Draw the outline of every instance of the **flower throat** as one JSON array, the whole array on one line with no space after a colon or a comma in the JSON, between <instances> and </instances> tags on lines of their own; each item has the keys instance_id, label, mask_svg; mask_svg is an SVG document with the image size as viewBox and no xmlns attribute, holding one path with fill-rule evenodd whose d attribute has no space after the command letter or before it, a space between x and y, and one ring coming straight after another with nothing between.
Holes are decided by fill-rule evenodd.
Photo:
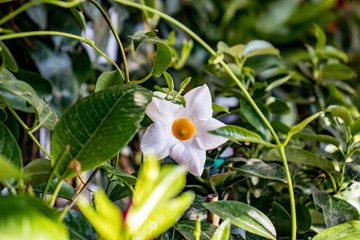
<instances>
[{"instance_id":1,"label":"flower throat","mask_svg":"<svg viewBox=\"0 0 360 240\"><path fill-rule=\"evenodd\" d=\"M195 132L195 128L193 124L186 118L179 118L174 121L172 127L172 132L175 137L180 140L183 141L190 139L194 134Z\"/></svg>"}]
</instances>

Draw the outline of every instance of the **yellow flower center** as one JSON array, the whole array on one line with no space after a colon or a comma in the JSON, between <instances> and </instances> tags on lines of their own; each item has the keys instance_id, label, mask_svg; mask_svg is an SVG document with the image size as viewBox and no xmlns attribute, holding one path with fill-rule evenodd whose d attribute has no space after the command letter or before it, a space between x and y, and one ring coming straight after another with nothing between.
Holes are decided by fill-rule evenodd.
<instances>
[{"instance_id":1,"label":"yellow flower center","mask_svg":"<svg viewBox=\"0 0 360 240\"><path fill-rule=\"evenodd\" d=\"M179 118L174 121L172 127L172 132L174 136L178 139L183 141L186 140L190 139L194 134L195 132L195 128L193 124L186 118Z\"/></svg>"}]
</instances>

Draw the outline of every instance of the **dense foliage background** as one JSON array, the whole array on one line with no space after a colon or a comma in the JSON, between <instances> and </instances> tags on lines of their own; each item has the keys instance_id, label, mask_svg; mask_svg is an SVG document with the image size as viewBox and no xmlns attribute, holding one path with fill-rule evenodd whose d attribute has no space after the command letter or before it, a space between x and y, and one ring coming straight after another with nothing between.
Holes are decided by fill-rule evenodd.
<instances>
[{"instance_id":1,"label":"dense foliage background","mask_svg":"<svg viewBox=\"0 0 360 240\"><path fill-rule=\"evenodd\" d=\"M276 0L272 1L258 0L196 0L140 1L176 19L194 32L215 50L215 55L173 22L115 1L98 1L116 29L125 50L131 81L141 86L126 83L126 71L119 73L111 62L94 49L94 45L124 70L122 54L107 21L92 0L64 7L45 0L21 12L16 12L28 1L0 1L0 43L1 49L0 96L0 165L0 178L3 185L0 200L0 216L15 216L6 209L35 205L49 214L48 227L34 230L40 232L50 230L59 215L37 201L48 182L46 193L56 193L54 198L47 201L48 205L61 208L79 192L86 192L89 199L92 191L103 189L108 198L124 211L129 208L142 159L139 143L144 131L152 122L144 113L151 98L151 91L170 91L172 81L165 78L165 71L173 77L174 94L181 89L186 91L206 83L212 91L214 116L230 126L213 132L231 140L218 148L207 152L207 160L204 173L200 178L187 173L186 181L179 183L178 192L163 198L172 200L183 188L196 194L195 200L179 221L151 235L169 239L194 239L201 224L200 239L210 239L219 224L216 214L223 220L229 219L231 223L230 239L258 239L267 238L290 239L295 224L298 239L307 239L328 228L318 239L324 239L335 232L351 235L358 234L360 226L359 162L360 120L359 115L360 3L356 1L337 0ZM107 231L131 231L131 227L116 225L110 228L112 220L99 218L108 229L99 227L83 202L82 210L91 223L79 212L65 208L65 225L61 231L69 231L70 239L114 239L130 235L105 236ZM85 129L98 126L91 147L83 150L82 128L75 124L79 117L90 124ZM113 118L104 124L93 122L92 116L111 112ZM14 177L5 166L9 162L22 171L23 177ZM47 34L43 31L65 32L81 37L77 39L57 34ZM226 63L245 90L241 90L221 61ZM134 94L141 94L147 100L141 105L131 99ZM259 115L248 98L247 91L271 127ZM91 100L94 107L86 116L81 114ZM9 37L30 31L41 31L36 35ZM46 159L45 150L52 154L52 163ZM283 166L283 159L282 148L289 166ZM173 160L168 156L163 162L173 164ZM162 170L159 179L164 179L166 170ZM186 85L182 81L188 77L192 80ZM99 203L108 200L101 194ZM87 183L95 179L87 192ZM9 224L0 229L15 228ZM184 103L180 96L176 104ZM61 185L58 180L69 179ZM26 84L8 81L20 80ZM249 215L252 209L257 217ZM32 223L36 216L29 215ZM292 187L288 182L291 175ZM292 206L291 189L294 197ZM147 180L145 175L139 178Z\"/></svg>"}]
</instances>

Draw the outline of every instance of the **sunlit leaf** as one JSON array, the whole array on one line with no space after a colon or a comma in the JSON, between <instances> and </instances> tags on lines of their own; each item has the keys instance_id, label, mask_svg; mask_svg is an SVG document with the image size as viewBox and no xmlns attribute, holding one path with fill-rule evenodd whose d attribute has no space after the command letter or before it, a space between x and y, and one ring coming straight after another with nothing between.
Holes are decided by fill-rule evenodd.
<instances>
[{"instance_id":1,"label":"sunlit leaf","mask_svg":"<svg viewBox=\"0 0 360 240\"><path fill-rule=\"evenodd\" d=\"M337 240L355 240L360 238L360 221L350 221L345 223L334 226L323 231L316 235L313 239L314 240L330 240L328 239Z\"/></svg>"},{"instance_id":2,"label":"sunlit leaf","mask_svg":"<svg viewBox=\"0 0 360 240\"><path fill-rule=\"evenodd\" d=\"M118 70L115 70L111 72L103 72L96 81L95 92L106 89L112 86L121 85L123 85L125 80L125 78L123 72L120 73Z\"/></svg>"},{"instance_id":3,"label":"sunlit leaf","mask_svg":"<svg viewBox=\"0 0 360 240\"><path fill-rule=\"evenodd\" d=\"M259 143L263 142L262 138L257 134L244 128L238 126L232 125L228 125L223 127L222 127L213 131L211 131L211 133L228 138L233 141L243 141Z\"/></svg>"},{"instance_id":4,"label":"sunlit leaf","mask_svg":"<svg viewBox=\"0 0 360 240\"><path fill-rule=\"evenodd\" d=\"M229 111L229 107L224 106L214 103L212 103L212 107L213 111L222 112L230 113Z\"/></svg>"},{"instance_id":5,"label":"sunlit leaf","mask_svg":"<svg viewBox=\"0 0 360 240\"><path fill-rule=\"evenodd\" d=\"M329 112L335 116L341 118L347 126L349 126L351 125L353 121L352 117L350 113L345 107L341 106L336 106L332 105L334 106L330 106L325 110L328 112Z\"/></svg>"},{"instance_id":6,"label":"sunlit leaf","mask_svg":"<svg viewBox=\"0 0 360 240\"><path fill-rule=\"evenodd\" d=\"M212 240L225 240L229 239L230 233L230 221L231 220L227 219L226 220L222 222L215 232L211 239Z\"/></svg>"},{"instance_id":7,"label":"sunlit leaf","mask_svg":"<svg viewBox=\"0 0 360 240\"><path fill-rule=\"evenodd\" d=\"M326 43L326 36L324 32L318 25L314 24L314 32L317 39L316 48L318 50L323 49Z\"/></svg>"}]
</instances>

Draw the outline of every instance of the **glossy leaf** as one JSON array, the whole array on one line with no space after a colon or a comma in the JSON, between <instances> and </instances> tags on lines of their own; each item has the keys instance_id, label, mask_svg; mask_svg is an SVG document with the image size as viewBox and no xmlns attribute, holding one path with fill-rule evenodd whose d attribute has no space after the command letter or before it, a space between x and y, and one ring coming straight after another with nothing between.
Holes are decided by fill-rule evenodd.
<instances>
[{"instance_id":1,"label":"glossy leaf","mask_svg":"<svg viewBox=\"0 0 360 240\"><path fill-rule=\"evenodd\" d=\"M335 240L355 240L360 238L360 221L350 221L345 223L334 226L325 230L314 236L313 240L330 240L328 239Z\"/></svg>"},{"instance_id":2,"label":"glossy leaf","mask_svg":"<svg viewBox=\"0 0 360 240\"><path fill-rule=\"evenodd\" d=\"M211 239L212 240L228 240L230 235L230 221L231 220L227 219L226 220L222 222L215 232Z\"/></svg>"},{"instance_id":3,"label":"glossy leaf","mask_svg":"<svg viewBox=\"0 0 360 240\"><path fill-rule=\"evenodd\" d=\"M95 230L90 223L85 217L83 214L75 210L71 209L70 209L68 213L66 215L64 219L64 221L66 225L69 232L70 238L72 240L96 240L97 238L97 234Z\"/></svg>"},{"instance_id":4,"label":"glossy leaf","mask_svg":"<svg viewBox=\"0 0 360 240\"><path fill-rule=\"evenodd\" d=\"M308 165L315 167L317 167L326 171L330 172L334 169L334 165L329 161L325 158L315 154L298 148L292 147L286 147L285 149L285 153L287 160L287 161L297 163ZM269 161L281 161L281 157L277 149L272 149L266 153L262 159L262 160Z\"/></svg>"},{"instance_id":5,"label":"glossy leaf","mask_svg":"<svg viewBox=\"0 0 360 240\"><path fill-rule=\"evenodd\" d=\"M94 194L94 201L95 209L90 205L84 197L78 201L78 205L84 215L89 221L93 226L101 237L106 240L116 240L121 239L121 235L120 230L122 226L122 215L118 208L108 199L105 193L101 192Z\"/></svg>"},{"instance_id":6,"label":"glossy leaf","mask_svg":"<svg viewBox=\"0 0 360 240\"><path fill-rule=\"evenodd\" d=\"M106 172L115 176L116 176L116 178L127 183L129 185L134 185L136 182L136 177L127 173L124 171L123 170L112 167L110 164L106 162L101 164L101 168L105 170Z\"/></svg>"},{"instance_id":7,"label":"glossy leaf","mask_svg":"<svg viewBox=\"0 0 360 240\"><path fill-rule=\"evenodd\" d=\"M322 67L322 74L324 78L328 78L339 79L344 80L351 79L357 76L357 74L349 67L345 65L341 64L324 64Z\"/></svg>"},{"instance_id":8,"label":"glossy leaf","mask_svg":"<svg viewBox=\"0 0 360 240\"><path fill-rule=\"evenodd\" d=\"M33 198L25 196L2 196L0 199L0 239L46 239L63 240L69 238L67 230L64 224L60 222L54 210L50 208L37 198Z\"/></svg>"},{"instance_id":9,"label":"glossy leaf","mask_svg":"<svg viewBox=\"0 0 360 240\"><path fill-rule=\"evenodd\" d=\"M87 171L110 159L131 140L138 129L140 121L143 119L146 107L151 99L151 92L139 86L130 85L124 86L115 86L91 95L81 100L72 106L60 119L56 125L52 134L51 149L53 165L62 153L66 145L70 145L70 151L65 156L61 164L57 173L59 175L63 174L72 159L76 159L80 162L82 171ZM74 176L76 172L69 172L66 177Z\"/></svg>"},{"instance_id":10,"label":"glossy leaf","mask_svg":"<svg viewBox=\"0 0 360 240\"><path fill-rule=\"evenodd\" d=\"M262 138L257 134L244 128L238 126L232 125L227 125L211 132L211 133L228 138L233 141L243 141L259 143L263 142Z\"/></svg>"},{"instance_id":11,"label":"glossy leaf","mask_svg":"<svg viewBox=\"0 0 360 240\"><path fill-rule=\"evenodd\" d=\"M177 95L179 95L183 92L190 82L191 81L191 77L188 77L186 78L182 81L180 85L180 89Z\"/></svg>"},{"instance_id":12,"label":"glossy leaf","mask_svg":"<svg viewBox=\"0 0 360 240\"><path fill-rule=\"evenodd\" d=\"M327 108L326 111L329 112L335 116L341 118L347 126L349 126L351 125L353 121L352 117L350 113L345 107L341 106L331 106Z\"/></svg>"},{"instance_id":13,"label":"glossy leaf","mask_svg":"<svg viewBox=\"0 0 360 240\"><path fill-rule=\"evenodd\" d=\"M49 159L39 158L41 159L36 159L27 164L23 169L24 175L24 183L26 184L30 184L33 186L35 186L43 183L47 180L52 168L51 167L51 162Z\"/></svg>"},{"instance_id":14,"label":"glossy leaf","mask_svg":"<svg viewBox=\"0 0 360 240\"><path fill-rule=\"evenodd\" d=\"M101 90L104 90L112 86L121 85L123 85L125 80L124 74L122 71L121 73L117 70L115 70L111 72L103 72L99 77L97 80L95 88L95 92L97 92Z\"/></svg>"},{"instance_id":15,"label":"glossy leaf","mask_svg":"<svg viewBox=\"0 0 360 240\"><path fill-rule=\"evenodd\" d=\"M0 154L7 160L15 167L20 170L22 166L22 157L20 148L17 143L17 141L14 137L11 132L3 122L0 122Z\"/></svg>"},{"instance_id":16,"label":"glossy leaf","mask_svg":"<svg viewBox=\"0 0 360 240\"><path fill-rule=\"evenodd\" d=\"M213 102L212 105L212 110L218 112L225 112L230 114L229 109L229 107L224 106L217 104Z\"/></svg>"},{"instance_id":17,"label":"glossy leaf","mask_svg":"<svg viewBox=\"0 0 360 240\"><path fill-rule=\"evenodd\" d=\"M163 72L163 74L168 86L169 92L170 94L174 89L174 83L172 78L170 74L166 72Z\"/></svg>"},{"instance_id":18,"label":"glossy leaf","mask_svg":"<svg viewBox=\"0 0 360 240\"><path fill-rule=\"evenodd\" d=\"M0 55L2 59L3 63L2 64L8 69L14 72L16 72L18 71L18 67L17 63L15 59L8 48L6 46L1 40L0 43Z\"/></svg>"},{"instance_id":19,"label":"glossy leaf","mask_svg":"<svg viewBox=\"0 0 360 240\"><path fill-rule=\"evenodd\" d=\"M332 198L331 196L317 189L313 188L312 193L313 198L316 205L322 208L325 220L326 225L328 228L348 221L355 220L359 220L359 213L357 209L352 205L344 200Z\"/></svg>"},{"instance_id":20,"label":"glossy leaf","mask_svg":"<svg viewBox=\"0 0 360 240\"><path fill-rule=\"evenodd\" d=\"M275 180L279 180L287 184L287 180L285 171L283 167L277 164L272 164L266 163L258 159L250 159L247 163L247 164L240 165L235 167L229 167L227 168L233 170L237 171L254 176L256 176L262 178Z\"/></svg>"},{"instance_id":21,"label":"glossy leaf","mask_svg":"<svg viewBox=\"0 0 360 240\"><path fill-rule=\"evenodd\" d=\"M261 212L255 208L247 204L241 202L235 201L219 201L217 202L207 203L203 203L203 206L215 214L219 216L223 219L229 218L231 223L248 231L264 237L272 239L276 239L276 232L274 227L270 220Z\"/></svg>"},{"instance_id":22,"label":"glossy leaf","mask_svg":"<svg viewBox=\"0 0 360 240\"><path fill-rule=\"evenodd\" d=\"M171 62L172 58L172 54L171 50L166 44L166 43L159 39L155 37L155 33L154 32L150 32L140 35L132 36L134 43L135 51L141 42L149 42L154 43L157 45L157 49L152 71L151 73L156 77L160 77L162 73L166 71Z\"/></svg>"}]
</instances>

